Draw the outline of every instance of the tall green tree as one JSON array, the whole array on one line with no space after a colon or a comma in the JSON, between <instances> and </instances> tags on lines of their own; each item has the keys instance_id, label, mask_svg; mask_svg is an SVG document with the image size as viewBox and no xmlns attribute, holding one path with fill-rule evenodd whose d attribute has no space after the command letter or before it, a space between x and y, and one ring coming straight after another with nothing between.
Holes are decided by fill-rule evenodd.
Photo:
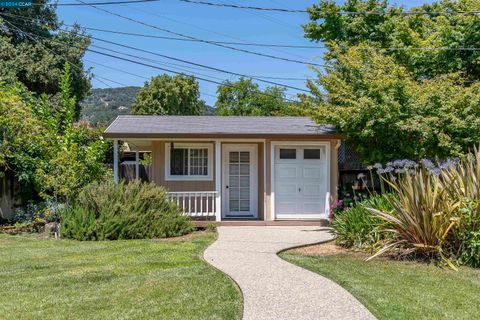
<instances>
[{"instance_id":1,"label":"tall green tree","mask_svg":"<svg viewBox=\"0 0 480 320\"><path fill-rule=\"evenodd\" d=\"M240 78L237 82L226 81L218 87L217 91L218 95L215 106L218 115L227 116L231 115L240 116L270 116L293 115L298 115L300 111L299 109L285 101L285 89L278 87L269 87L262 91L257 84L246 78Z\"/></svg>"},{"instance_id":2,"label":"tall green tree","mask_svg":"<svg viewBox=\"0 0 480 320\"><path fill-rule=\"evenodd\" d=\"M348 0L338 6L334 0L322 0L318 5L314 5L308 9L311 21L304 25L305 37L315 41L323 41L329 48L333 45L345 49L358 45L365 46L364 50L376 51L380 48L388 48L379 52L393 57L396 63L404 66L415 77L421 78L430 77L455 72L461 72L467 80L480 80L480 51L468 48L479 48L480 38L480 14L416 14L407 15L399 13L406 11L421 12L443 12L476 11L480 8L480 0L445 0L409 9L392 5L386 0ZM391 14L357 14L347 15L334 14L341 11L350 12L387 12ZM330 60L336 57L327 51L326 58ZM460 48L460 50L441 50L449 48ZM437 48L432 50L423 48Z\"/></svg>"},{"instance_id":3,"label":"tall green tree","mask_svg":"<svg viewBox=\"0 0 480 320\"><path fill-rule=\"evenodd\" d=\"M329 49L324 56L327 66L324 70L318 72L318 80L307 82L313 96L302 96L304 104L314 111L313 116L316 122L334 124L337 130L358 146L364 160L368 162L378 161L382 162L399 158L443 157L460 155L480 141L480 115L479 52L472 50L444 50L448 48L463 48L478 47L480 32L478 15L441 14L423 15L407 15L397 14L405 9L387 5L387 1L367 0L350 0L339 6L333 1L323 1L309 9L311 22L304 26L306 37L316 41L323 41ZM460 11L477 10L480 4L478 0L444 1L414 8L408 11ZM385 15L363 14L347 15L334 14L340 11L384 11L392 13Z\"/></svg>"},{"instance_id":4,"label":"tall green tree","mask_svg":"<svg viewBox=\"0 0 480 320\"><path fill-rule=\"evenodd\" d=\"M135 99L132 109L132 114L147 115L200 115L204 113L205 107L205 103L200 99L199 84L193 76L181 75L171 76L165 74L151 78L150 82L146 82L144 87L140 90Z\"/></svg>"},{"instance_id":5,"label":"tall green tree","mask_svg":"<svg viewBox=\"0 0 480 320\"><path fill-rule=\"evenodd\" d=\"M27 200L33 200L53 198L60 201L64 201L73 198L78 192L80 188L93 181L101 179L109 172L104 165L108 144L102 140L100 131L91 129L74 122L73 115L75 107L75 99L70 95L71 85L70 67L66 64L64 68L64 74L59 83L61 90L61 107L52 107L46 97L38 97L27 90L22 83L4 84L0 82L0 176L6 171L13 175L22 186L23 198Z\"/></svg>"},{"instance_id":6,"label":"tall green tree","mask_svg":"<svg viewBox=\"0 0 480 320\"><path fill-rule=\"evenodd\" d=\"M34 5L27 9L0 9L0 81L7 83L22 82L29 90L38 94L46 94L51 97L52 102L59 106L61 99L60 89L58 84L63 74L64 63L68 62L72 65L71 76L71 94L76 97L74 117L78 119L80 112L79 102L88 94L90 87L90 76L88 71L84 71L82 59L91 40L80 30L78 25L67 32L61 30L62 24L57 18L55 5L47 4L47 0L34 0Z\"/></svg>"}]
</instances>

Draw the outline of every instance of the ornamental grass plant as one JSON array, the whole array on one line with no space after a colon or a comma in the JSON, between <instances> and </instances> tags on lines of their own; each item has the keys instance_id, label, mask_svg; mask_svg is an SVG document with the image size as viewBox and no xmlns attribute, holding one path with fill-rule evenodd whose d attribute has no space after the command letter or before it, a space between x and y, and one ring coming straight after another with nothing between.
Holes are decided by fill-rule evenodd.
<instances>
[{"instance_id":1,"label":"ornamental grass plant","mask_svg":"<svg viewBox=\"0 0 480 320\"><path fill-rule=\"evenodd\" d=\"M394 192L396 196L386 198L393 209L389 211L373 206L366 207L374 216L383 220L377 228L390 236L378 241L379 249L370 259L386 253L399 253L403 255L413 255L431 260L440 259L454 269L460 264L465 264L476 267L480 266L480 151L476 148L473 153L468 155L453 165L444 167L439 170L429 170L426 166L406 171L396 175L390 174L381 177Z\"/></svg>"}]
</instances>

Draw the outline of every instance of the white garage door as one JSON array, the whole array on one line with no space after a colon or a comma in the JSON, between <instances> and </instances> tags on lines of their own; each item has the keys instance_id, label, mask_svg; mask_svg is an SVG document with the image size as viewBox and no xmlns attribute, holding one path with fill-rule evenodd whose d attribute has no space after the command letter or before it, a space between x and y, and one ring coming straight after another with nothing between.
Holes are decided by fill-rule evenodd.
<instances>
[{"instance_id":1,"label":"white garage door","mask_svg":"<svg viewBox=\"0 0 480 320\"><path fill-rule=\"evenodd\" d=\"M305 219L324 218L325 214L325 208L326 194L329 190L328 158L327 145L298 146L280 145L275 147L274 178L275 206L275 219Z\"/></svg>"}]
</instances>

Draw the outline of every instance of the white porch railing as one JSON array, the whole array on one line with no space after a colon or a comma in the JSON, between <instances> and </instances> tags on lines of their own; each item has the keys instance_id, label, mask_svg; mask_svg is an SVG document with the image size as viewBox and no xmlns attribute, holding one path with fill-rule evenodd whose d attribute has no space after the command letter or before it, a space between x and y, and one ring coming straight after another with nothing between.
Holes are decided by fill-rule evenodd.
<instances>
[{"instance_id":1,"label":"white porch railing","mask_svg":"<svg viewBox=\"0 0 480 320\"><path fill-rule=\"evenodd\" d=\"M216 212L216 201L217 191L199 191L197 192L168 192L169 199L178 205L184 214L194 217L206 217L215 216Z\"/></svg>"}]
</instances>

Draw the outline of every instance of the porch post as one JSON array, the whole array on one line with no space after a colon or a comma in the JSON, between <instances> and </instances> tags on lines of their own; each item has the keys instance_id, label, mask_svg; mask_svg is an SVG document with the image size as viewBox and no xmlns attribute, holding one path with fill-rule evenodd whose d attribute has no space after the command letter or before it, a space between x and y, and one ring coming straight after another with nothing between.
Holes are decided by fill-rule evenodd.
<instances>
[{"instance_id":1,"label":"porch post","mask_svg":"<svg viewBox=\"0 0 480 320\"><path fill-rule=\"evenodd\" d=\"M136 159L135 166L135 175L137 182L139 179L139 152L138 149L135 153L135 161Z\"/></svg>"},{"instance_id":2,"label":"porch post","mask_svg":"<svg viewBox=\"0 0 480 320\"><path fill-rule=\"evenodd\" d=\"M215 187L216 195L215 204L216 212L215 210L216 221L221 221L221 210L222 206L221 199L221 165L222 167L221 158L221 143L218 139L215 142Z\"/></svg>"},{"instance_id":3,"label":"porch post","mask_svg":"<svg viewBox=\"0 0 480 320\"><path fill-rule=\"evenodd\" d=\"M263 144L263 203L264 201L263 210L263 220L267 222L267 188L266 190L267 183L266 178L267 180L267 161L266 163L267 156L267 152L266 139L264 139Z\"/></svg>"},{"instance_id":4,"label":"porch post","mask_svg":"<svg viewBox=\"0 0 480 320\"><path fill-rule=\"evenodd\" d=\"M113 148L113 169L114 181L117 185L119 179L118 172L118 140L114 140L113 143L114 143Z\"/></svg>"}]
</instances>

